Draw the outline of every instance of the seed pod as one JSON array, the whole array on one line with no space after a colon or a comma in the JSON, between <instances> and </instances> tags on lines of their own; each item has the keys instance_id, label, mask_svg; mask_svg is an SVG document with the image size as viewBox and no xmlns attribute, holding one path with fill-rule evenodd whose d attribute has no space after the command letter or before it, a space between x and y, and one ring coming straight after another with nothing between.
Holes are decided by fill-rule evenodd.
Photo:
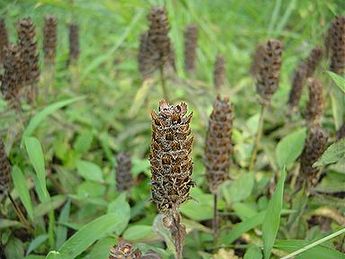
<instances>
[{"instance_id":1,"label":"seed pod","mask_svg":"<svg viewBox=\"0 0 345 259\"><path fill-rule=\"evenodd\" d=\"M19 109L20 107L19 93L23 85L23 81L22 64L21 54L17 45L11 44L5 49L6 53L4 61L4 74L2 78L1 85L1 91L4 97L9 103L10 107L14 108Z\"/></svg>"},{"instance_id":2,"label":"seed pod","mask_svg":"<svg viewBox=\"0 0 345 259\"><path fill-rule=\"evenodd\" d=\"M320 47L316 47L312 49L309 55L306 59L305 61L306 69L306 76L307 78L312 77L314 73L322 58L322 50Z\"/></svg>"},{"instance_id":3,"label":"seed pod","mask_svg":"<svg viewBox=\"0 0 345 259\"><path fill-rule=\"evenodd\" d=\"M118 154L117 158L116 179L116 183L117 189L119 192L128 191L131 187L133 183L133 181L131 171L132 165L131 161L131 157L127 154L123 152L122 152Z\"/></svg>"},{"instance_id":4,"label":"seed pod","mask_svg":"<svg viewBox=\"0 0 345 259\"><path fill-rule=\"evenodd\" d=\"M322 86L320 81L309 77L308 81L309 99L307 105L305 117L309 124L319 124L320 122L321 117L324 111L324 102L323 91Z\"/></svg>"},{"instance_id":5,"label":"seed pod","mask_svg":"<svg viewBox=\"0 0 345 259\"><path fill-rule=\"evenodd\" d=\"M307 70L306 66L304 62L302 62L299 66L297 70L295 72L292 82L292 87L290 91L288 103L290 108L294 108L297 107L301 97L306 78L306 74Z\"/></svg>"},{"instance_id":6,"label":"seed pod","mask_svg":"<svg viewBox=\"0 0 345 259\"><path fill-rule=\"evenodd\" d=\"M79 27L77 24L73 23L72 23L70 24L69 25L69 57L68 64L71 65L75 64L76 63L78 59L80 54L79 35Z\"/></svg>"},{"instance_id":7,"label":"seed pod","mask_svg":"<svg viewBox=\"0 0 345 259\"><path fill-rule=\"evenodd\" d=\"M120 240L118 244L110 249L110 252L109 259L138 259L142 258L141 255L141 253L139 249L135 249L132 244L127 242L128 241Z\"/></svg>"},{"instance_id":8,"label":"seed pod","mask_svg":"<svg viewBox=\"0 0 345 259\"><path fill-rule=\"evenodd\" d=\"M216 60L214 66L214 77L213 75L215 89L218 91L220 91L221 86L224 85L225 79L225 60L223 56L219 55L217 55Z\"/></svg>"},{"instance_id":9,"label":"seed pod","mask_svg":"<svg viewBox=\"0 0 345 259\"><path fill-rule=\"evenodd\" d=\"M176 211L179 206L189 198L189 191L193 184L191 176L193 167L191 156L193 137L191 136L190 123L193 114L186 115L187 111L187 106L184 102L177 105L170 105L163 99L159 104L159 111L157 114L154 110L151 114L152 118L152 137L150 157L151 169L152 175L151 180L152 188L151 186L152 199L161 213L168 214L172 211Z\"/></svg>"},{"instance_id":10,"label":"seed pod","mask_svg":"<svg viewBox=\"0 0 345 259\"><path fill-rule=\"evenodd\" d=\"M6 194L10 187L10 176L11 166L5 151L5 147L3 142L0 138L0 197Z\"/></svg>"},{"instance_id":11,"label":"seed pod","mask_svg":"<svg viewBox=\"0 0 345 259\"><path fill-rule=\"evenodd\" d=\"M336 139L339 140L343 138L345 138L345 123L343 123L343 124L338 130L336 134Z\"/></svg>"},{"instance_id":12,"label":"seed pod","mask_svg":"<svg viewBox=\"0 0 345 259\"><path fill-rule=\"evenodd\" d=\"M333 21L329 30L327 40L330 40L327 43L331 56L330 70L336 73L341 75L344 74L345 70L345 16L339 16L341 17L336 17L334 21Z\"/></svg>"},{"instance_id":13,"label":"seed pod","mask_svg":"<svg viewBox=\"0 0 345 259\"><path fill-rule=\"evenodd\" d=\"M158 53L155 52L153 47L149 40L148 39L148 32L146 32L140 35L140 44L138 56L138 62L139 70L143 78L146 79L150 77L153 74L157 67L157 63L158 57L159 59Z\"/></svg>"},{"instance_id":14,"label":"seed pod","mask_svg":"<svg viewBox=\"0 0 345 259\"><path fill-rule=\"evenodd\" d=\"M171 50L171 46L170 39L168 35L170 29L168 19L165 8L159 7L153 7L150 12L148 16L148 21L149 19L150 24L148 32L148 39L150 48L155 54L155 60L154 64L158 67L163 66L169 61L170 52Z\"/></svg>"},{"instance_id":15,"label":"seed pod","mask_svg":"<svg viewBox=\"0 0 345 259\"><path fill-rule=\"evenodd\" d=\"M217 193L219 185L228 179L228 174L230 163L230 156L233 149L231 141L231 136L233 121L233 111L228 98L223 99L218 95L216 100L213 106L213 110L210 116L208 130L206 139L205 150L206 177L208 181L209 188L212 193Z\"/></svg>"},{"instance_id":16,"label":"seed pod","mask_svg":"<svg viewBox=\"0 0 345 259\"><path fill-rule=\"evenodd\" d=\"M198 29L196 25L192 24L186 27L184 34L184 49L185 67L185 71L189 73L193 73L195 71L196 57L196 53L198 34Z\"/></svg>"},{"instance_id":17,"label":"seed pod","mask_svg":"<svg viewBox=\"0 0 345 259\"><path fill-rule=\"evenodd\" d=\"M273 40L268 40L264 46L263 53L260 55L261 57L259 64L258 72L256 76L256 88L257 92L260 96L263 104L268 104L270 101L272 96L276 91L278 89L281 64L282 60L281 60L283 45L280 41L272 39Z\"/></svg>"},{"instance_id":18,"label":"seed pod","mask_svg":"<svg viewBox=\"0 0 345 259\"><path fill-rule=\"evenodd\" d=\"M46 16L44 20L43 41L43 47L45 64L48 65L54 65L55 61L56 52L57 36L57 22L56 17L48 15L49 16Z\"/></svg>"},{"instance_id":19,"label":"seed pod","mask_svg":"<svg viewBox=\"0 0 345 259\"><path fill-rule=\"evenodd\" d=\"M300 178L302 182L305 181L308 186L314 186L318 183L320 171L320 169L316 167L313 167L313 165L319 158L325 150L326 148L328 137L326 133L322 129L319 125L315 125L308 129L308 134L300 160L301 161Z\"/></svg>"},{"instance_id":20,"label":"seed pod","mask_svg":"<svg viewBox=\"0 0 345 259\"><path fill-rule=\"evenodd\" d=\"M4 19L0 19L0 65L4 63L5 53L5 49L7 48L8 44L8 33L6 27L5 21Z\"/></svg>"}]
</instances>

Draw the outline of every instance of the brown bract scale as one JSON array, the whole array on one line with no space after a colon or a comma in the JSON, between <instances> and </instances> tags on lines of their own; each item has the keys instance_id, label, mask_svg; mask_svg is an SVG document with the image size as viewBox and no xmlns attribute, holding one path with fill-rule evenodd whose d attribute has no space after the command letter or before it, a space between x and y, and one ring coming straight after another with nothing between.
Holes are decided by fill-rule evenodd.
<instances>
[{"instance_id":1,"label":"brown bract scale","mask_svg":"<svg viewBox=\"0 0 345 259\"><path fill-rule=\"evenodd\" d=\"M324 104L323 89L322 85L320 81L309 77L308 81L309 99L307 104L305 117L309 124L319 124L324 111Z\"/></svg>"},{"instance_id":2,"label":"brown bract scale","mask_svg":"<svg viewBox=\"0 0 345 259\"><path fill-rule=\"evenodd\" d=\"M261 98L262 103L267 104L270 102L272 96L278 88L279 84L280 70L282 61L281 59L282 55L283 45L279 40L271 39L273 40L268 40L263 49L259 50L263 52L258 56L262 58L258 62L258 71L256 75L256 89Z\"/></svg>"},{"instance_id":3,"label":"brown bract scale","mask_svg":"<svg viewBox=\"0 0 345 259\"><path fill-rule=\"evenodd\" d=\"M10 180L10 174L11 168L10 163L7 156L5 151L5 147L3 142L0 138L0 198L9 190Z\"/></svg>"},{"instance_id":4,"label":"brown bract scale","mask_svg":"<svg viewBox=\"0 0 345 259\"><path fill-rule=\"evenodd\" d=\"M44 54L45 64L51 65L55 63L56 50L57 38L57 22L56 17L48 15L49 16L46 16L44 20L43 39L43 48Z\"/></svg>"},{"instance_id":5,"label":"brown bract scale","mask_svg":"<svg viewBox=\"0 0 345 259\"><path fill-rule=\"evenodd\" d=\"M79 35L79 27L77 24L71 23L69 26L69 57L68 64L70 64L71 65L76 63L78 59L80 54Z\"/></svg>"},{"instance_id":6,"label":"brown bract scale","mask_svg":"<svg viewBox=\"0 0 345 259\"><path fill-rule=\"evenodd\" d=\"M345 16L339 16L341 17L336 17L334 21L333 21L329 30L328 33L326 45L331 57L330 70L338 74L344 74L345 70Z\"/></svg>"},{"instance_id":7,"label":"brown bract scale","mask_svg":"<svg viewBox=\"0 0 345 259\"><path fill-rule=\"evenodd\" d=\"M4 19L0 19L0 65L4 62L5 54L5 50L8 44L8 33L6 27L5 21Z\"/></svg>"},{"instance_id":8,"label":"brown bract scale","mask_svg":"<svg viewBox=\"0 0 345 259\"><path fill-rule=\"evenodd\" d=\"M117 160L116 177L116 183L117 191L122 192L122 191L126 191L130 189L133 183L133 180L131 172L132 165L131 161L131 157L127 154L123 152L118 154L116 160Z\"/></svg>"},{"instance_id":9,"label":"brown bract scale","mask_svg":"<svg viewBox=\"0 0 345 259\"><path fill-rule=\"evenodd\" d=\"M198 34L198 30L197 26L192 24L187 26L184 33L184 50L185 66L185 70L190 73L195 71L196 57L196 53Z\"/></svg>"},{"instance_id":10,"label":"brown bract scale","mask_svg":"<svg viewBox=\"0 0 345 259\"><path fill-rule=\"evenodd\" d=\"M209 188L212 193L217 193L219 185L228 179L228 175L230 164L230 156L233 149L231 141L231 135L233 123L233 111L228 98L223 99L218 95L213 107L213 110L210 116L208 129L205 146L205 154L206 176L208 182Z\"/></svg>"},{"instance_id":11,"label":"brown bract scale","mask_svg":"<svg viewBox=\"0 0 345 259\"><path fill-rule=\"evenodd\" d=\"M225 79L225 60L223 56L219 55L217 55L216 60L214 66L214 76L213 74L214 85L217 91L219 91L222 85L224 85Z\"/></svg>"},{"instance_id":12,"label":"brown bract scale","mask_svg":"<svg viewBox=\"0 0 345 259\"><path fill-rule=\"evenodd\" d=\"M138 259L142 258L141 255L141 253L139 249L135 249L132 244L126 241L122 240L120 240L118 244L110 249L110 252L109 259Z\"/></svg>"},{"instance_id":13,"label":"brown bract scale","mask_svg":"<svg viewBox=\"0 0 345 259\"><path fill-rule=\"evenodd\" d=\"M189 198L189 194L190 188L194 185L191 177L193 168L191 156L193 138L191 134L190 123L193 114L186 115L188 106L184 103L173 105L168 104L164 99L159 104L159 111L157 114L154 110L151 114L152 118L152 137L150 159L152 176L151 179L152 188L151 186L152 199L160 212L168 214L170 211L174 211L184 202Z\"/></svg>"},{"instance_id":14,"label":"brown bract scale","mask_svg":"<svg viewBox=\"0 0 345 259\"><path fill-rule=\"evenodd\" d=\"M300 176L300 182L305 182L309 186L314 186L318 183L319 177L320 169L316 167L313 167L313 165L319 158L325 150L327 146L328 136L326 132L318 125L309 127L308 134L300 160L301 161Z\"/></svg>"}]
</instances>

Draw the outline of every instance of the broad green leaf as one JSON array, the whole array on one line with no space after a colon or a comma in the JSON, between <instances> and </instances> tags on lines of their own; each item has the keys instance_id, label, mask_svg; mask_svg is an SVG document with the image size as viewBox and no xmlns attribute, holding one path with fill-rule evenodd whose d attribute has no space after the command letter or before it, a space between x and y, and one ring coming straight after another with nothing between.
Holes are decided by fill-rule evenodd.
<instances>
[{"instance_id":1,"label":"broad green leaf","mask_svg":"<svg viewBox=\"0 0 345 259\"><path fill-rule=\"evenodd\" d=\"M38 139L33 137L25 137L25 139L24 139L27 152L31 162L35 170L37 177L38 183L40 186L41 191L43 191L44 196L44 200L41 200L41 202L47 201L49 198L49 194L47 190L46 183L46 176L44 158L42 147Z\"/></svg>"},{"instance_id":2,"label":"broad green leaf","mask_svg":"<svg viewBox=\"0 0 345 259\"><path fill-rule=\"evenodd\" d=\"M74 258L83 252L96 241L107 235L111 234L120 227L123 223L123 217L118 213L109 213L98 218L92 221L85 225L71 237L65 242L59 250L59 252L63 258Z\"/></svg>"},{"instance_id":3,"label":"broad green leaf","mask_svg":"<svg viewBox=\"0 0 345 259\"><path fill-rule=\"evenodd\" d=\"M31 199L25 178L19 167L15 166L13 166L11 175L16 192L17 190L18 195L24 206L30 219L32 220L34 219L33 214L33 207Z\"/></svg>"},{"instance_id":4,"label":"broad green leaf","mask_svg":"<svg viewBox=\"0 0 345 259\"><path fill-rule=\"evenodd\" d=\"M251 245L247 250L244 256L244 259L262 259L262 253L260 249L260 248L255 245Z\"/></svg>"},{"instance_id":5,"label":"broad green leaf","mask_svg":"<svg viewBox=\"0 0 345 259\"><path fill-rule=\"evenodd\" d=\"M121 217L121 222L118 226L115 231L116 234L120 235L127 226L130 218L130 207L126 199L126 193L122 193L119 197L108 205L108 213L116 213L116 214L120 219Z\"/></svg>"},{"instance_id":6,"label":"broad green leaf","mask_svg":"<svg viewBox=\"0 0 345 259\"><path fill-rule=\"evenodd\" d=\"M92 131L88 130L84 131L80 134L78 136L75 142L74 143L74 148L77 153L82 154L86 152L90 149L92 142L93 138L93 134Z\"/></svg>"},{"instance_id":7,"label":"broad green leaf","mask_svg":"<svg viewBox=\"0 0 345 259\"><path fill-rule=\"evenodd\" d=\"M235 181L229 181L221 187L222 193L224 197L228 204L241 201L244 200L249 197L253 189L255 180L253 174L242 174L239 178L234 180Z\"/></svg>"},{"instance_id":8,"label":"broad green leaf","mask_svg":"<svg viewBox=\"0 0 345 259\"><path fill-rule=\"evenodd\" d=\"M123 236L125 240L132 241L137 241L135 242L142 241L146 241L154 239L156 236L157 235L153 233L152 226L144 225L135 225L130 227L124 232Z\"/></svg>"},{"instance_id":9,"label":"broad green leaf","mask_svg":"<svg viewBox=\"0 0 345 259\"><path fill-rule=\"evenodd\" d=\"M340 161L341 159L345 157L345 138L343 138L329 146L319 159L313 166L323 166Z\"/></svg>"},{"instance_id":10,"label":"broad green leaf","mask_svg":"<svg viewBox=\"0 0 345 259\"><path fill-rule=\"evenodd\" d=\"M22 241L16 238L12 237L10 237L10 238L6 245L4 250L5 256L5 258L13 259L18 258L24 258L24 245Z\"/></svg>"},{"instance_id":11,"label":"broad green leaf","mask_svg":"<svg viewBox=\"0 0 345 259\"><path fill-rule=\"evenodd\" d=\"M65 106L77 101L84 99L85 97L81 96L83 97L78 97L70 99L57 102L50 105L46 107L42 110L33 116L25 130L23 134L23 138L27 137L32 135L35 130L44 119L53 113L57 110Z\"/></svg>"},{"instance_id":12,"label":"broad green leaf","mask_svg":"<svg viewBox=\"0 0 345 259\"><path fill-rule=\"evenodd\" d=\"M34 215L35 217L39 217L47 214L51 211L53 211L57 208L61 206L65 201L66 200L66 196L64 195L57 195L52 197L48 200L44 202L43 202L34 208Z\"/></svg>"},{"instance_id":13,"label":"broad green leaf","mask_svg":"<svg viewBox=\"0 0 345 259\"><path fill-rule=\"evenodd\" d=\"M277 162L280 168L283 168L284 166L288 167L292 165L299 156L302 153L306 136L306 130L307 129L303 128L288 135L281 139L276 148L276 156Z\"/></svg>"},{"instance_id":14,"label":"broad green leaf","mask_svg":"<svg viewBox=\"0 0 345 259\"><path fill-rule=\"evenodd\" d=\"M100 182L103 182L103 173L100 167L92 162L80 160L78 161L77 162L77 168L79 175L80 175L86 179L88 180Z\"/></svg>"},{"instance_id":15,"label":"broad green leaf","mask_svg":"<svg viewBox=\"0 0 345 259\"><path fill-rule=\"evenodd\" d=\"M281 176L277 184L276 189L273 194L268 206L265 217L262 227L264 246L264 258L266 259L270 258L271 251L274 244L279 227L280 223L280 219L283 202L284 183L286 176L286 171L284 167L281 172Z\"/></svg>"},{"instance_id":16,"label":"broad green leaf","mask_svg":"<svg viewBox=\"0 0 345 259\"><path fill-rule=\"evenodd\" d=\"M48 239L48 235L46 234L42 234L44 235L40 235L35 238L31 241L27 250L26 255L28 255L42 244Z\"/></svg>"},{"instance_id":17,"label":"broad green leaf","mask_svg":"<svg viewBox=\"0 0 345 259\"><path fill-rule=\"evenodd\" d=\"M338 86L341 91L345 94L345 78L337 74L330 71L327 71L328 76L329 75L336 85L337 86Z\"/></svg>"},{"instance_id":18,"label":"broad green leaf","mask_svg":"<svg viewBox=\"0 0 345 259\"><path fill-rule=\"evenodd\" d=\"M57 251L50 251L46 257L46 259L63 259L62 255Z\"/></svg>"},{"instance_id":19,"label":"broad green leaf","mask_svg":"<svg viewBox=\"0 0 345 259\"><path fill-rule=\"evenodd\" d=\"M250 218L256 215L257 213L257 211L252 207L254 206L249 206L248 204L237 202L232 205L232 207L236 214L237 215L243 220Z\"/></svg>"},{"instance_id":20,"label":"broad green leaf","mask_svg":"<svg viewBox=\"0 0 345 259\"><path fill-rule=\"evenodd\" d=\"M345 108L345 97L343 93L338 88L334 87L332 89L331 87L330 94L332 107L332 111L334 120L334 122L336 129L339 129L343 123L344 122Z\"/></svg>"},{"instance_id":21,"label":"broad green leaf","mask_svg":"<svg viewBox=\"0 0 345 259\"><path fill-rule=\"evenodd\" d=\"M84 258L84 259L107 258L109 257L109 249L116 244L116 239L112 237L107 237L97 241L97 242L92 248L90 252Z\"/></svg>"},{"instance_id":22,"label":"broad green leaf","mask_svg":"<svg viewBox=\"0 0 345 259\"><path fill-rule=\"evenodd\" d=\"M99 197L103 196L106 190L106 187L103 185L97 182L91 181L86 181L82 183L77 187L77 192L78 196L82 199L86 199L92 197Z\"/></svg>"},{"instance_id":23,"label":"broad green leaf","mask_svg":"<svg viewBox=\"0 0 345 259\"><path fill-rule=\"evenodd\" d=\"M71 200L69 198L68 200L62 209L57 222L59 224L56 228L56 247L58 250L65 241L66 241L67 235L67 227L62 224L64 224L68 222L70 211L71 204Z\"/></svg>"}]
</instances>

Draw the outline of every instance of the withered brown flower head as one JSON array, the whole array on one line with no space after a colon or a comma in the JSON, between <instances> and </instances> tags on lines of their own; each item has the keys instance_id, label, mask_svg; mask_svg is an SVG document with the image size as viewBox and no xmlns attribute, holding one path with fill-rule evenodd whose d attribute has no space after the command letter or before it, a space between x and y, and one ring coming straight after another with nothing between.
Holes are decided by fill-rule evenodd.
<instances>
[{"instance_id":1,"label":"withered brown flower head","mask_svg":"<svg viewBox=\"0 0 345 259\"><path fill-rule=\"evenodd\" d=\"M223 56L222 55L218 55L217 54L216 59L214 66L214 71L213 75L214 85L217 91L219 91L222 85L224 85L225 79L225 60Z\"/></svg>"},{"instance_id":2,"label":"withered brown flower head","mask_svg":"<svg viewBox=\"0 0 345 259\"><path fill-rule=\"evenodd\" d=\"M345 138L345 123L343 123L343 124L338 130L336 134L336 139L339 140L343 138Z\"/></svg>"},{"instance_id":3,"label":"withered brown flower head","mask_svg":"<svg viewBox=\"0 0 345 259\"><path fill-rule=\"evenodd\" d=\"M185 68L186 72L191 73L195 71L196 59L197 40L198 38L198 28L196 25L192 24L187 26L184 32L184 48Z\"/></svg>"},{"instance_id":4,"label":"withered brown flower head","mask_svg":"<svg viewBox=\"0 0 345 259\"><path fill-rule=\"evenodd\" d=\"M228 179L228 174L230 163L230 156L233 149L231 139L231 135L233 123L233 111L228 98L222 98L218 95L216 100L213 106L213 110L210 116L208 129L205 146L206 177L208 181L209 188L212 193L217 193L219 185Z\"/></svg>"},{"instance_id":5,"label":"withered brown flower head","mask_svg":"<svg viewBox=\"0 0 345 259\"><path fill-rule=\"evenodd\" d=\"M120 240L117 245L111 248L110 251L109 259L138 259L142 258L140 250L134 248L132 244L124 240Z\"/></svg>"},{"instance_id":6,"label":"withered brown flower head","mask_svg":"<svg viewBox=\"0 0 345 259\"><path fill-rule=\"evenodd\" d=\"M308 82L309 98L306 109L306 113L305 115L308 122L308 123L313 124L319 124L324 111L324 104L323 89L322 85L320 81L309 77Z\"/></svg>"},{"instance_id":7,"label":"withered brown flower head","mask_svg":"<svg viewBox=\"0 0 345 259\"><path fill-rule=\"evenodd\" d=\"M256 75L256 89L261 98L262 103L266 104L270 102L272 96L278 88L279 84L280 70L282 61L281 59L282 55L283 45L279 40L271 39L266 42L263 49L259 49L260 53L262 50L262 53L257 55L261 57L261 59L259 62L259 66L258 71Z\"/></svg>"},{"instance_id":8,"label":"withered brown flower head","mask_svg":"<svg viewBox=\"0 0 345 259\"><path fill-rule=\"evenodd\" d=\"M68 64L71 65L76 63L79 57L80 53L79 34L79 27L77 24L73 23L69 24L69 57Z\"/></svg>"},{"instance_id":9,"label":"withered brown flower head","mask_svg":"<svg viewBox=\"0 0 345 259\"><path fill-rule=\"evenodd\" d=\"M6 53L4 61L4 74L2 78L1 85L1 91L4 97L9 103L13 108L19 108L20 106L19 97L20 91L23 85L22 62L21 55L18 45L10 44L6 49Z\"/></svg>"},{"instance_id":10,"label":"withered brown flower head","mask_svg":"<svg viewBox=\"0 0 345 259\"><path fill-rule=\"evenodd\" d=\"M169 213L169 211L174 211L184 202L189 198L189 192L193 184L191 176L193 166L191 156L193 138L191 134L190 123L193 114L186 115L188 106L184 103L173 105L168 104L164 99L159 104L159 111L157 114L154 110L151 114L152 118L152 137L150 159L152 176L151 179L152 188L151 186L152 199L161 213Z\"/></svg>"},{"instance_id":11,"label":"withered brown flower head","mask_svg":"<svg viewBox=\"0 0 345 259\"><path fill-rule=\"evenodd\" d=\"M11 166L5 151L5 147L3 142L0 138L0 198L9 190L10 180L10 176Z\"/></svg>"},{"instance_id":12,"label":"withered brown flower head","mask_svg":"<svg viewBox=\"0 0 345 259\"><path fill-rule=\"evenodd\" d=\"M321 48L320 47L316 47L312 49L308 57L306 58L305 63L307 71L306 72L306 76L307 78L312 77L317 67L321 61L323 53Z\"/></svg>"},{"instance_id":13,"label":"withered brown flower head","mask_svg":"<svg viewBox=\"0 0 345 259\"><path fill-rule=\"evenodd\" d=\"M158 53L154 51L154 48L148 39L148 32L146 32L140 35L140 43L138 55L138 62L139 70L141 74L144 79L148 78L153 74L157 67L157 60L159 59L159 55Z\"/></svg>"},{"instance_id":14,"label":"withered brown flower head","mask_svg":"<svg viewBox=\"0 0 345 259\"><path fill-rule=\"evenodd\" d=\"M132 165L131 161L131 157L127 154L123 152L122 152L117 155L116 181L117 190L120 192L126 191L130 189L133 183L133 181L131 171Z\"/></svg>"},{"instance_id":15,"label":"withered brown flower head","mask_svg":"<svg viewBox=\"0 0 345 259\"><path fill-rule=\"evenodd\" d=\"M0 65L3 64L5 56L5 48L7 47L8 43L8 33L6 27L5 20L1 18L0 21Z\"/></svg>"},{"instance_id":16,"label":"withered brown flower head","mask_svg":"<svg viewBox=\"0 0 345 259\"><path fill-rule=\"evenodd\" d=\"M148 33L148 38L149 44L151 51L155 53L157 56L155 63L158 66L164 66L169 60L171 50L171 46L170 39L168 35L170 28L167 15L165 8L161 7L153 7L148 15L148 19L150 23Z\"/></svg>"},{"instance_id":17,"label":"withered brown flower head","mask_svg":"<svg viewBox=\"0 0 345 259\"><path fill-rule=\"evenodd\" d=\"M306 78L307 70L306 66L304 62L302 62L298 67L294 74L292 82L292 86L289 95L289 101L288 99L289 108L293 109L297 107L301 97Z\"/></svg>"},{"instance_id":18,"label":"withered brown flower head","mask_svg":"<svg viewBox=\"0 0 345 259\"><path fill-rule=\"evenodd\" d=\"M253 77L256 78L259 71L261 62L262 62L263 56L265 52L265 45L263 44L258 44L255 49L254 53L252 53L252 61L250 69L250 72Z\"/></svg>"},{"instance_id":19,"label":"withered brown flower head","mask_svg":"<svg viewBox=\"0 0 345 259\"><path fill-rule=\"evenodd\" d=\"M319 158L325 150L327 146L328 136L326 132L318 125L316 125L309 128L308 134L300 160L301 161L300 176L301 182L305 181L308 186L314 186L318 183L320 171L319 168L313 167L313 165Z\"/></svg>"},{"instance_id":20,"label":"withered brown flower head","mask_svg":"<svg viewBox=\"0 0 345 259\"><path fill-rule=\"evenodd\" d=\"M55 16L54 16L49 15L44 18L43 40L43 48L44 54L45 64L52 65L55 63L56 50L57 42L57 21Z\"/></svg>"},{"instance_id":21,"label":"withered brown flower head","mask_svg":"<svg viewBox=\"0 0 345 259\"><path fill-rule=\"evenodd\" d=\"M35 30L35 26L30 18L25 18L20 20L19 21L17 27L18 36L18 40L19 40L18 44L20 48L22 59L22 69L24 77L24 82L28 85L37 84L39 80L40 73L39 68L39 57L37 51L36 35Z\"/></svg>"},{"instance_id":22,"label":"withered brown flower head","mask_svg":"<svg viewBox=\"0 0 345 259\"><path fill-rule=\"evenodd\" d=\"M330 54L331 57L330 70L336 73L341 75L344 74L345 70L345 16L339 16L341 17L336 17L332 23L331 26L328 31L328 35L326 38L326 48Z\"/></svg>"}]
</instances>

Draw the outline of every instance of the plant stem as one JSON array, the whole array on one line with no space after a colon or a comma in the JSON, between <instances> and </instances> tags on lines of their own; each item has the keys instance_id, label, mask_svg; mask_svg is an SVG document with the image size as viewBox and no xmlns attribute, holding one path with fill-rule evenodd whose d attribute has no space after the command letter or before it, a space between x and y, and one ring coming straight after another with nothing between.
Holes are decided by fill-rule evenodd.
<instances>
[{"instance_id":1,"label":"plant stem","mask_svg":"<svg viewBox=\"0 0 345 259\"><path fill-rule=\"evenodd\" d=\"M219 222L218 213L217 204L218 194L216 193L214 193L214 204L213 213L214 211L213 220L213 229L214 241L215 245L218 237L218 228Z\"/></svg>"},{"instance_id":2,"label":"plant stem","mask_svg":"<svg viewBox=\"0 0 345 259\"><path fill-rule=\"evenodd\" d=\"M8 196L11 202L18 217L21 223L31 232L33 232L33 230L30 224L25 217L19 206L18 206L13 198L9 192L8 191Z\"/></svg>"},{"instance_id":3,"label":"plant stem","mask_svg":"<svg viewBox=\"0 0 345 259\"><path fill-rule=\"evenodd\" d=\"M256 159L258 149L258 145L259 145L263 129L264 119L264 113L266 105L262 104L260 114L258 128L256 133L255 140L252 153L249 167L249 171L252 171L254 167Z\"/></svg>"},{"instance_id":4,"label":"plant stem","mask_svg":"<svg viewBox=\"0 0 345 259\"><path fill-rule=\"evenodd\" d=\"M164 68L162 64L160 67L160 77L162 89L164 99L167 101L169 101L168 94L166 87L166 84L164 74Z\"/></svg>"}]
</instances>

